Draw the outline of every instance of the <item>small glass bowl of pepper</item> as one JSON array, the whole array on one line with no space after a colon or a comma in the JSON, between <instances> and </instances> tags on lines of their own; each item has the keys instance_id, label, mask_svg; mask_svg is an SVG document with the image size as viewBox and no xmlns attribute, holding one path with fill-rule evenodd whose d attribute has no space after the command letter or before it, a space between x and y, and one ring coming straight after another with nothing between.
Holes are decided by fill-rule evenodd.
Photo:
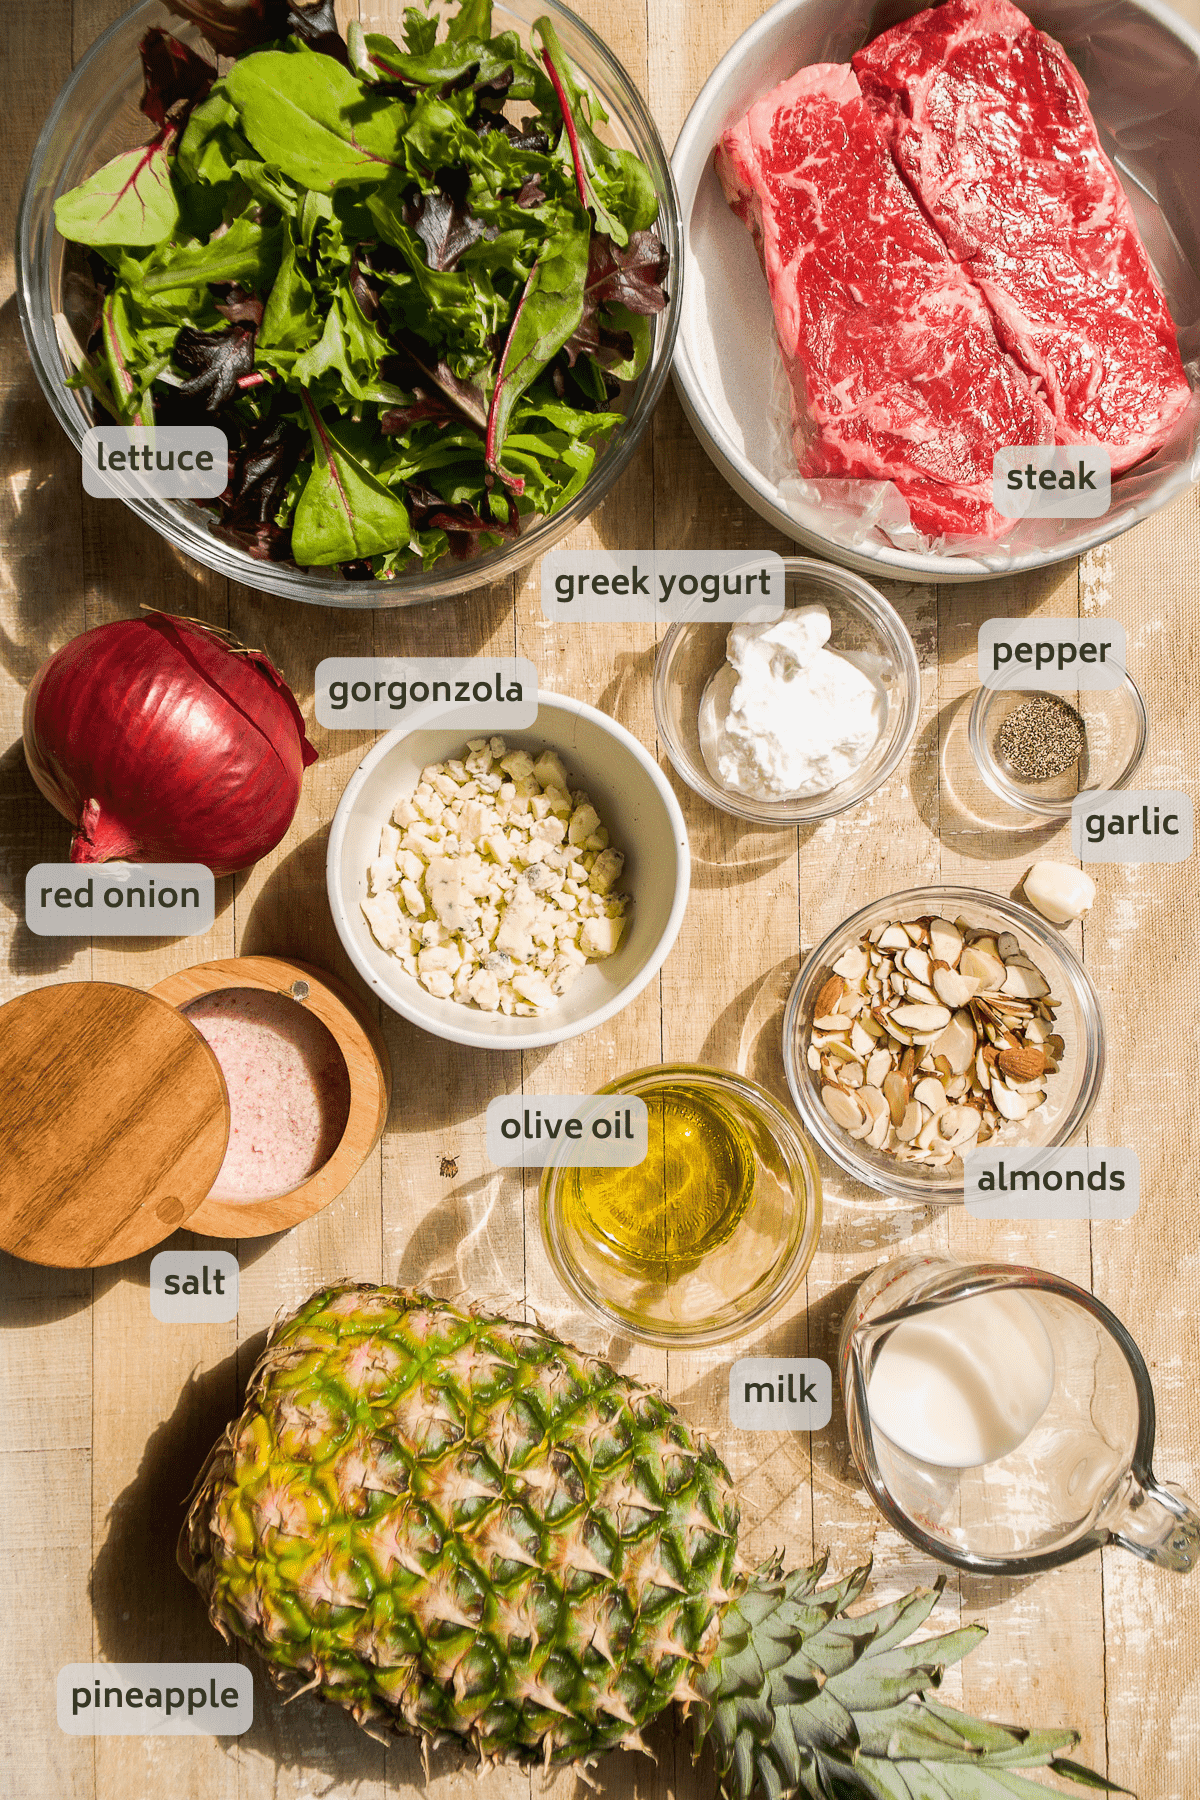
<instances>
[{"instance_id":1,"label":"small glass bowl of pepper","mask_svg":"<svg viewBox=\"0 0 1200 1800\"><path fill-rule=\"evenodd\" d=\"M1128 673L1114 689L1064 693L980 686L974 698L967 727L971 749L983 779L998 797L1027 813L1055 819L1069 817L1074 800L1081 794L1129 787L1147 746L1148 718L1143 698Z\"/></svg>"}]
</instances>

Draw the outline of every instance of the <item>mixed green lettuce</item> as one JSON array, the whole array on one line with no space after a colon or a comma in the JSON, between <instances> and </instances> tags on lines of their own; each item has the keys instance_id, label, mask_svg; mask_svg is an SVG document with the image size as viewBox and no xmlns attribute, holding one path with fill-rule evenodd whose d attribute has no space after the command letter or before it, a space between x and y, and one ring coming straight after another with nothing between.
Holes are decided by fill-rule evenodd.
<instances>
[{"instance_id":1,"label":"mixed green lettuce","mask_svg":"<svg viewBox=\"0 0 1200 1800\"><path fill-rule=\"evenodd\" d=\"M655 230L658 197L645 164L598 135L607 115L568 62L549 19L536 22L532 51L511 30L492 35L491 0L464 0L438 42L438 19L412 7L405 14L404 46L354 25L342 39L329 0L303 10L291 0L250 0L237 27L209 25L205 0L174 0L234 62L225 73L158 27L143 39L144 112L157 130L150 144L117 157L55 205L60 234L87 248L98 296L87 361L76 377L114 418L130 424L218 423L230 439L230 482L215 506L219 532L255 556L388 579L410 564L478 554L519 533L523 517L556 512L577 495L623 416L613 403L650 357L652 316L666 305L667 254Z\"/></svg>"}]
</instances>

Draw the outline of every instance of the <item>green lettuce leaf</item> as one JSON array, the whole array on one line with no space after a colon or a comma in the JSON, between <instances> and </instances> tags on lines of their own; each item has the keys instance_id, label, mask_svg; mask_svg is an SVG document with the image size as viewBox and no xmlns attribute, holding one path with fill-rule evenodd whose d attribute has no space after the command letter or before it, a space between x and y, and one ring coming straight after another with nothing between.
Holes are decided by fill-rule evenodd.
<instances>
[{"instance_id":1,"label":"green lettuce leaf","mask_svg":"<svg viewBox=\"0 0 1200 1800\"><path fill-rule=\"evenodd\" d=\"M314 465L296 506L292 527L292 550L297 561L304 565L327 566L381 554L407 545L410 536L409 517L404 503L340 442L306 392L302 399L314 450Z\"/></svg>"},{"instance_id":2,"label":"green lettuce leaf","mask_svg":"<svg viewBox=\"0 0 1200 1800\"><path fill-rule=\"evenodd\" d=\"M233 65L224 83L240 114L241 128L262 159L309 189L328 194L345 182L381 182L401 160L409 109L393 98L376 96L348 70L332 58L301 48L291 51L260 51Z\"/></svg>"},{"instance_id":3,"label":"green lettuce leaf","mask_svg":"<svg viewBox=\"0 0 1200 1800\"><path fill-rule=\"evenodd\" d=\"M171 179L169 151L175 132L169 127L152 144L118 155L75 189L60 197L54 205L56 226L63 237L88 246L118 245L141 248L157 245L170 236L179 222L179 208Z\"/></svg>"}]
</instances>

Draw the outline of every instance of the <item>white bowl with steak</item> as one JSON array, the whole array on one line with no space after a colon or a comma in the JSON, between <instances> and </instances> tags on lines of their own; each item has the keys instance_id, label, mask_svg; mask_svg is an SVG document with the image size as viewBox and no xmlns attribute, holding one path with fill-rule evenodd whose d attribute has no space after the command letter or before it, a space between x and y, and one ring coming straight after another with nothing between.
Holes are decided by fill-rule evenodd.
<instances>
[{"instance_id":1,"label":"white bowl with steak","mask_svg":"<svg viewBox=\"0 0 1200 1800\"><path fill-rule=\"evenodd\" d=\"M826 0L782 0L735 43L697 98L673 153L689 252L674 376L684 407L718 467L761 515L794 538L862 571L943 581L1006 574L1076 556L1148 515L1200 477L1200 53L1200 37L1164 8L1120 0L1098 11L1064 0L1019 10L1007 0L946 0L897 20L896 9ZM1021 487L993 469L996 453L1018 450Z\"/></svg>"}]
</instances>

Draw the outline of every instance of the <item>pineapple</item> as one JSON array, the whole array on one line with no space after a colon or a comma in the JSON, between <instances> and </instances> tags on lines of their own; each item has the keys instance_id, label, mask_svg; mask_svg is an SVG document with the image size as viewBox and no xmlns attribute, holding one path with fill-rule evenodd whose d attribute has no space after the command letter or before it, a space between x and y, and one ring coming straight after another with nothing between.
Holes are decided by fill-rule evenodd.
<instances>
[{"instance_id":1,"label":"pineapple","mask_svg":"<svg viewBox=\"0 0 1200 1800\"><path fill-rule=\"evenodd\" d=\"M699 1743L711 1738L726 1794L747 1800L752 1792L893 1800L1045 1800L1046 1791L1010 1771L1045 1766L1094 1788L1121 1791L1061 1756L1078 1734L987 1725L927 1698L945 1669L984 1635L978 1626L901 1647L932 1611L937 1592L919 1592L869 1614L846 1616L866 1585L867 1569L819 1589L824 1564L786 1576L774 1565L750 1572L737 1559L738 1509L724 1465L661 1396L532 1325L466 1313L428 1295L343 1283L320 1291L275 1329L250 1384L246 1408L215 1446L197 1483L178 1551L218 1630L255 1648L278 1685L342 1705L370 1732L419 1733L425 1745L457 1740L484 1762L587 1763L614 1747L643 1748L642 1731L673 1700L695 1711Z\"/></svg>"}]
</instances>

